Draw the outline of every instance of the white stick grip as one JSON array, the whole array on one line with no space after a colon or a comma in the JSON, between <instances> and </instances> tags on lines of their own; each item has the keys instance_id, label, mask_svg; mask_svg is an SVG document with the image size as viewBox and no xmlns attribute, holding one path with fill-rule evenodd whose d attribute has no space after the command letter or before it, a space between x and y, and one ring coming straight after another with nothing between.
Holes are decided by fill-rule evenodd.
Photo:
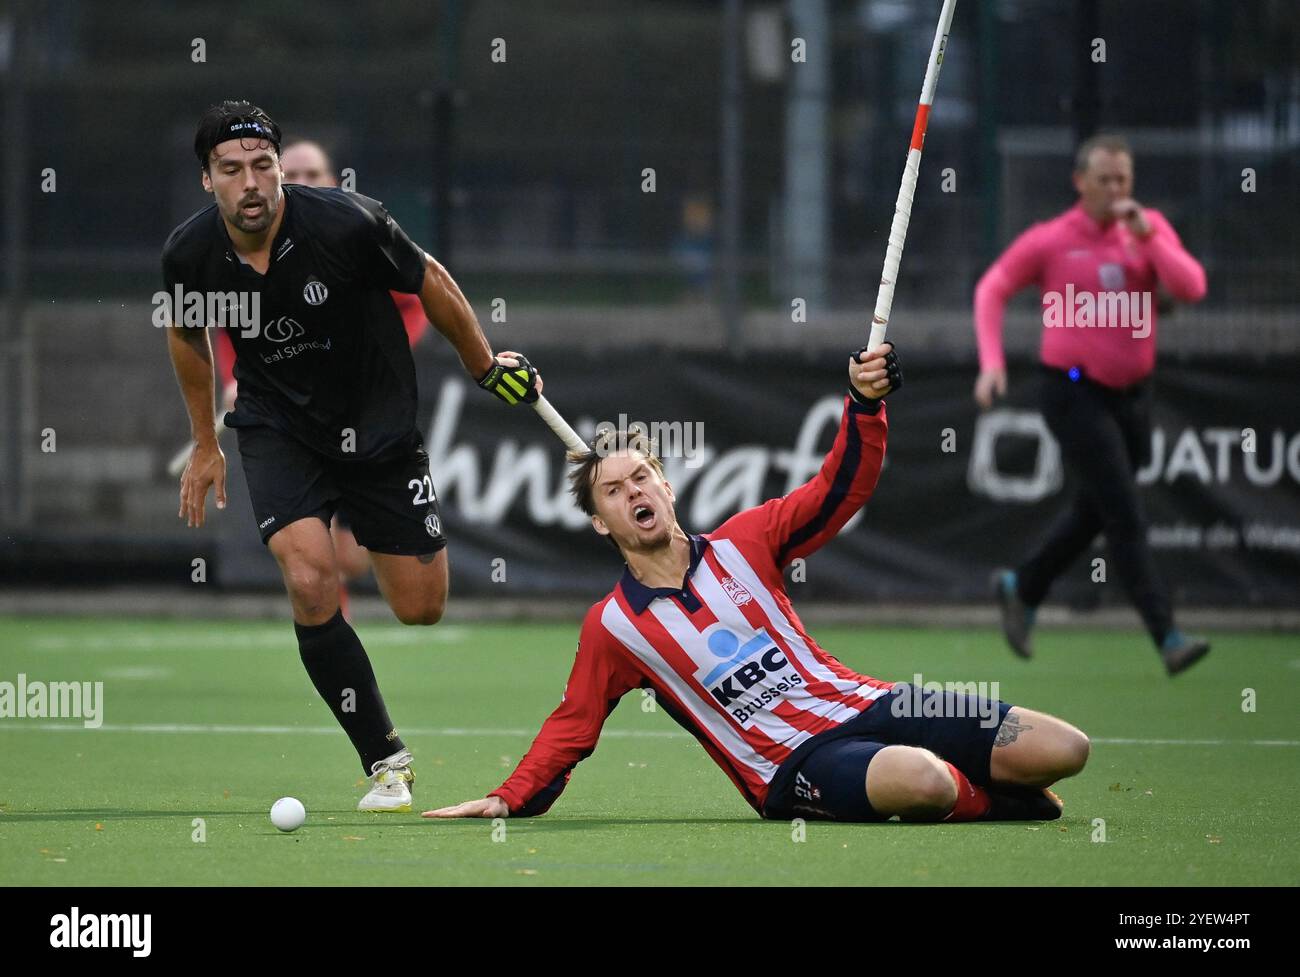
<instances>
[{"instance_id":1,"label":"white stick grip","mask_svg":"<svg viewBox=\"0 0 1300 977\"><path fill-rule=\"evenodd\" d=\"M902 179L890 231L883 270L867 347L873 350L884 342L909 223L912 206L919 175L920 151L912 148L909 152Z\"/></svg>"},{"instance_id":2,"label":"white stick grip","mask_svg":"<svg viewBox=\"0 0 1300 977\"><path fill-rule=\"evenodd\" d=\"M589 450L589 446L564 419L547 400L544 396L539 396L538 400L532 405L536 411L552 430L564 443L569 450L583 452Z\"/></svg>"}]
</instances>

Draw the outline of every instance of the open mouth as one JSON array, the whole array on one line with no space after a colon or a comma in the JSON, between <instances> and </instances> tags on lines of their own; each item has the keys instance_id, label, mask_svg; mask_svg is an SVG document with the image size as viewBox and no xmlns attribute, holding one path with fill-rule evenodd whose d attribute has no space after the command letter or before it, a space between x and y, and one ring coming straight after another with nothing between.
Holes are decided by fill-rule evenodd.
<instances>
[{"instance_id":1,"label":"open mouth","mask_svg":"<svg viewBox=\"0 0 1300 977\"><path fill-rule=\"evenodd\" d=\"M245 214L251 216L260 213L263 209L263 204L260 202L251 202L241 205L241 211Z\"/></svg>"},{"instance_id":2,"label":"open mouth","mask_svg":"<svg viewBox=\"0 0 1300 977\"><path fill-rule=\"evenodd\" d=\"M648 506L643 504L636 507L633 514L634 522L641 528L646 529L651 528L655 525L656 519L656 515L653 509Z\"/></svg>"}]
</instances>

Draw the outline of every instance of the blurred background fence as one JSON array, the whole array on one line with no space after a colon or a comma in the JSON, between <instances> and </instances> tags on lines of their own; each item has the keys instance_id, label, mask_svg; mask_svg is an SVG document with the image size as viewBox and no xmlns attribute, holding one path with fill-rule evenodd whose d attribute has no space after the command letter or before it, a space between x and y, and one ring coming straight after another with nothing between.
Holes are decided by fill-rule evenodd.
<instances>
[{"instance_id":1,"label":"blurred background fence","mask_svg":"<svg viewBox=\"0 0 1300 977\"><path fill-rule=\"evenodd\" d=\"M237 6L146 0L10 0L0 9L2 294L0 316L0 580L93 585L162 577L193 552L218 554L223 535L257 543L251 527L217 519L202 533L187 532L174 517L175 484L162 469L189 430L162 339L150 321L162 243L173 226L206 203L190 144L200 110L220 98L248 98L267 109L287 134L320 140L360 191L383 200L413 238L452 269L498 348L525 348L544 369L579 349L596 371L604 357L635 383L637 358L655 350L657 363L753 362L754 397L780 381L784 353L826 362L864 336L938 2L912 0L656 0L281 2ZM1300 369L1300 5L1284 0L973 0L959 4L930 133L895 306L894 333L918 371L975 368L969 297L978 275L1017 232L1070 206L1073 147L1098 128L1127 135L1136 153L1137 197L1167 215L1209 274L1209 296L1199 307L1170 310L1160 324L1163 359L1201 372L1208 412L1195 423L1215 423L1213 353L1231 352L1238 381L1267 366L1272 385L1259 387L1288 439L1300 410L1286 365ZM1025 378L1040 327L1032 294L1014 302L1007 339ZM1239 506L1290 513L1298 488L1289 475ZM1222 580L1206 599L1277 601L1276 588ZM442 349L427 340L415 353L430 384L456 374ZM1271 581L1297 579L1295 554L1266 564ZM948 395L952 424L974 424L974 405ZM1251 425L1249 389L1234 410L1220 425ZM451 531L475 522L448 500ZM470 589L488 583L481 567L458 577ZM916 385L905 408L921 410L928 391ZM530 525L522 509L507 516L521 535ZM644 375L648 389L671 384L672 376ZM479 400L465 408L489 416L495 405Z\"/></svg>"}]
</instances>

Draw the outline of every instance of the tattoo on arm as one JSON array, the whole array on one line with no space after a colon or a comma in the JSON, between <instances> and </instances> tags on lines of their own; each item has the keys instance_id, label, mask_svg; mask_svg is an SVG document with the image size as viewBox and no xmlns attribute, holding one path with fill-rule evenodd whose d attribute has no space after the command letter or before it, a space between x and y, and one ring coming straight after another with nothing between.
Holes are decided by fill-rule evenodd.
<instances>
[{"instance_id":1,"label":"tattoo on arm","mask_svg":"<svg viewBox=\"0 0 1300 977\"><path fill-rule=\"evenodd\" d=\"M1005 746L1014 742L1022 732L1033 729L1033 726L1020 722L1020 717L1015 710L1010 710L999 727L994 744L994 748Z\"/></svg>"}]
</instances>

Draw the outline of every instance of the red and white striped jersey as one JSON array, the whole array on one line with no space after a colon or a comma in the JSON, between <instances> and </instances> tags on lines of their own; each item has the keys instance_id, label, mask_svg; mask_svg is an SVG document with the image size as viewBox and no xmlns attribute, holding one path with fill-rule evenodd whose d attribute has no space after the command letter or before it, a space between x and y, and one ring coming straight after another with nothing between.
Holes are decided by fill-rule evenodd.
<instances>
[{"instance_id":1,"label":"red and white striped jersey","mask_svg":"<svg viewBox=\"0 0 1300 977\"><path fill-rule=\"evenodd\" d=\"M873 415L848 398L834 444L815 478L786 495L735 515L711 534L691 537L691 562L682 588L646 588L627 571L617 587L589 611L583 623L576 658L561 704L549 717L513 774L493 794L504 799L515 817L545 813L563 789L574 766L593 752L605 720L623 694L637 688L653 689L657 704L695 737L759 813L778 767L803 742L858 715L895 684L856 674L819 647L800 622L786 592L782 568L829 541L873 493L883 460L887 429L884 405Z\"/></svg>"}]
</instances>

